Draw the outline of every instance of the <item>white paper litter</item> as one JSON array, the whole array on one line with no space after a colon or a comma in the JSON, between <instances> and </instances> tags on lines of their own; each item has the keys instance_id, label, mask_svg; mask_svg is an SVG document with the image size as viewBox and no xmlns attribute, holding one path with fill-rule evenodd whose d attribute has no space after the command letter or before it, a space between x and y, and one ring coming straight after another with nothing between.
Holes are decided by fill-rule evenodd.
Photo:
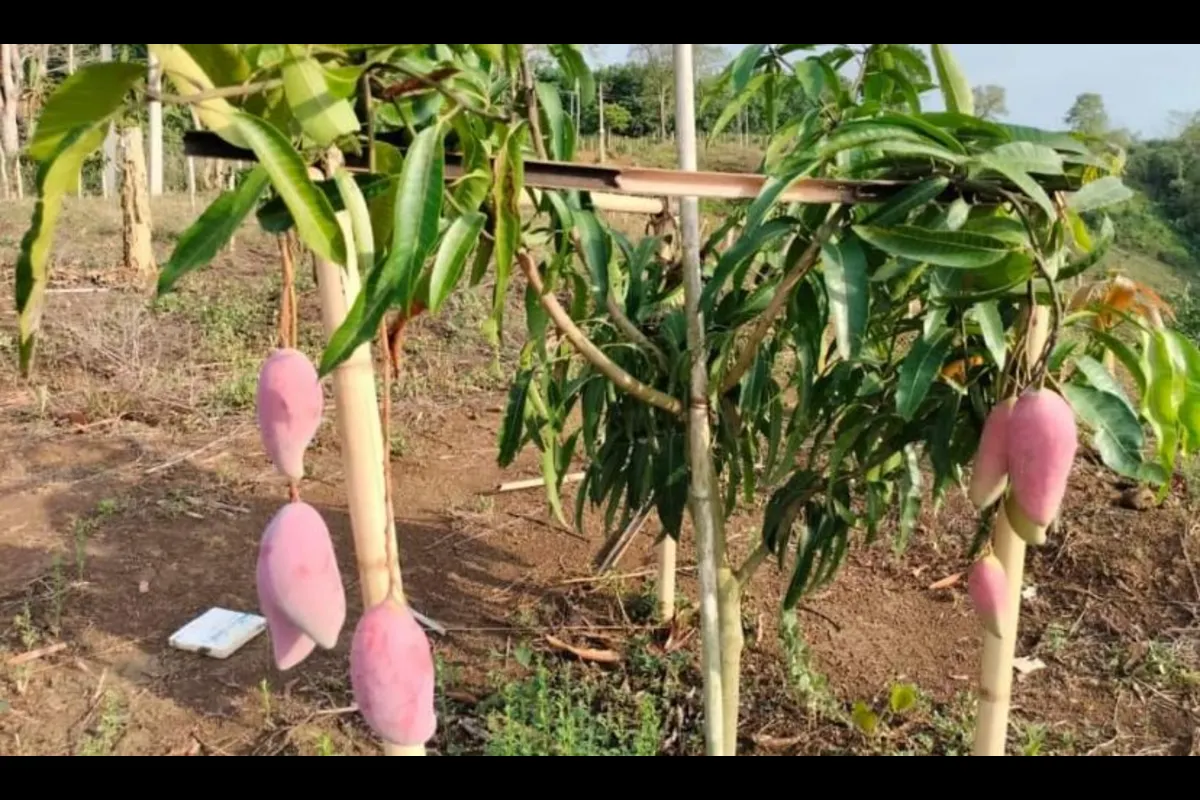
<instances>
[{"instance_id":1,"label":"white paper litter","mask_svg":"<svg viewBox=\"0 0 1200 800\"><path fill-rule=\"evenodd\" d=\"M198 653L219 659L226 659L266 629L266 621L264 617L244 612L239 612L214 607L176 631L169 639L169 645L177 649Z\"/></svg>"},{"instance_id":2,"label":"white paper litter","mask_svg":"<svg viewBox=\"0 0 1200 800\"><path fill-rule=\"evenodd\" d=\"M1046 664L1041 660L1037 658L1019 657L1013 659L1013 666L1022 677L1042 669L1046 668Z\"/></svg>"}]
</instances>

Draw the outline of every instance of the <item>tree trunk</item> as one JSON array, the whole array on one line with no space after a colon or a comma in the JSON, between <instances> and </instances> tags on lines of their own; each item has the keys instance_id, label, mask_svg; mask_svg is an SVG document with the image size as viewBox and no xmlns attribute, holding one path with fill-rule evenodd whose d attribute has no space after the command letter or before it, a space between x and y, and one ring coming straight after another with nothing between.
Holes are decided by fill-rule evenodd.
<instances>
[{"instance_id":1,"label":"tree trunk","mask_svg":"<svg viewBox=\"0 0 1200 800\"><path fill-rule=\"evenodd\" d=\"M604 93L603 84L599 82L598 87L599 116L598 137L598 151L599 163L603 164L606 160L606 145L605 141L606 135L604 103Z\"/></svg>"},{"instance_id":2,"label":"tree trunk","mask_svg":"<svg viewBox=\"0 0 1200 800\"><path fill-rule=\"evenodd\" d=\"M194 212L196 206L196 160L194 156L188 156L186 160L187 178L187 188L191 207ZM198 131L201 127L196 113L193 107L191 114L194 129Z\"/></svg>"},{"instance_id":3,"label":"tree trunk","mask_svg":"<svg viewBox=\"0 0 1200 800\"><path fill-rule=\"evenodd\" d=\"M16 183L11 186L5 178L5 196L10 197L15 190L19 195L20 180L19 151L20 144L17 118L20 94L20 76L17 63L15 44L0 44L0 158L5 158L14 168Z\"/></svg>"},{"instance_id":4,"label":"tree trunk","mask_svg":"<svg viewBox=\"0 0 1200 800\"><path fill-rule=\"evenodd\" d=\"M116 186L117 180L116 168L117 156L116 152L117 147L115 127L110 122L103 146L103 159L101 180L102 190L102 196L107 200ZM100 44L100 57L103 62L113 62L113 44Z\"/></svg>"},{"instance_id":5,"label":"tree trunk","mask_svg":"<svg viewBox=\"0 0 1200 800\"><path fill-rule=\"evenodd\" d=\"M148 90L151 94L148 110L149 123L148 127L149 145L148 157L149 161L149 188L151 197L161 196L163 192L163 136L162 105L160 101L154 98L161 93L162 84L160 64L156 56L151 53L149 57L148 74Z\"/></svg>"},{"instance_id":6,"label":"tree trunk","mask_svg":"<svg viewBox=\"0 0 1200 800\"><path fill-rule=\"evenodd\" d=\"M150 205L146 184L146 170L141 129L135 126L121 130L122 181L120 195L122 210L122 237L125 268L139 277L152 277L156 271L151 241L151 226Z\"/></svg>"},{"instance_id":7,"label":"tree trunk","mask_svg":"<svg viewBox=\"0 0 1200 800\"><path fill-rule=\"evenodd\" d=\"M704 722L707 754L717 756L725 754L724 733L720 621L717 565L724 552L717 524L718 500L713 491L716 482L711 453L711 435L708 418L708 378L703 316L700 310L699 217L697 197L681 197L680 201L683 245L683 265L688 347L691 354L690 386L687 425L690 480L689 503L695 534L700 587L702 669L704 684ZM696 171L696 160L692 48L690 44L676 44L674 48L679 156L681 169Z\"/></svg>"}]
</instances>

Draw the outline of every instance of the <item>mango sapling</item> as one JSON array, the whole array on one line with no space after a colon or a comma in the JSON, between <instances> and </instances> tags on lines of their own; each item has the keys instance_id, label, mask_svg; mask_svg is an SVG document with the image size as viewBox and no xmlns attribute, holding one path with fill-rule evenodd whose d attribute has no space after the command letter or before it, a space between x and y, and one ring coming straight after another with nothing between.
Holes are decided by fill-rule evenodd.
<instances>
[{"instance_id":1,"label":"mango sapling","mask_svg":"<svg viewBox=\"0 0 1200 800\"><path fill-rule=\"evenodd\" d=\"M324 404L324 398L316 370L310 360L298 350L286 348L274 350L260 369L256 400L257 421L264 448L276 468L294 483L303 477L304 454L320 426Z\"/></svg>"},{"instance_id":2,"label":"mango sapling","mask_svg":"<svg viewBox=\"0 0 1200 800\"><path fill-rule=\"evenodd\" d=\"M1044 388L1024 392L1014 406L1008 424L1007 453L1012 492L1005 507L1013 528L1026 542L1037 538L1036 529L1048 527L1058 514L1066 489L1078 442L1074 411L1059 394Z\"/></svg>"},{"instance_id":3,"label":"mango sapling","mask_svg":"<svg viewBox=\"0 0 1200 800\"><path fill-rule=\"evenodd\" d=\"M991 553L973 564L968 577L968 594L984 628L995 637L1002 637L1002 627L1006 624L1007 578L1001 562Z\"/></svg>"},{"instance_id":4,"label":"mango sapling","mask_svg":"<svg viewBox=\"0 0 1200 800\"><path fill-rule=\"evenodd\" d=\"M325 649L334 649L346 616L346 602L344 589L329 531L319 513L311 506L301 501L286 503L269 523L260 545L258 575L260 596L265 595L288 621Z\"/></svg>"},{"instance_id":5,"label":"mango sapling","mask_svg":"<svg viewBox=\"0 0 1200 800\"><path fill-rule=\"evenodd\" d=\"M1009 420L1016 401L1016 397L1008 397L995 405L985 421L975 458L968 494L973 505L980 510L989 507L1001 497L1008 485L1008 464L1007 449Z\"/></svg>"},{"instance_id":6,"label":"mango sapling","mask_svg":"<svg viewBox=\"0 0 1200 800\"><path fill-rule=\"evenodd\" d=\"M429 639L406 605L389 596L365 612L357 624L352 643L350 658L351 685L355 701L363 717L376 734L386 742L404 747L423 746L436 732L436 715L434 707L435 670Z\"/></svg>"}]
</instances>

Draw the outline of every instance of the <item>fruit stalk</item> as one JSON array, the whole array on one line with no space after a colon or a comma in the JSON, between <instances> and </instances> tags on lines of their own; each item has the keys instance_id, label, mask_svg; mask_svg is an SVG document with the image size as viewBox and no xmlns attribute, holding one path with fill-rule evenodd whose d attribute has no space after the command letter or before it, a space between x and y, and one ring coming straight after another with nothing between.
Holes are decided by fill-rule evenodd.
<instances>
[{"instance_id":1,"label":"fruit stalk","mask_svg":"<svg viewBox=\"0 0 1200 800\"><path fill-rule=\"evenodd\" d=\"M1013 531L1002 505L996 512L992 537L994 554L1003 568L1008 580L1007 603L1008 617L999 637L985 630L983 637L982 671L979 694L979 704L973 752L975 756L1004 756L1010 707L1013 666L1020 614L1020 595L1024 571L1026 543ZM1030 333L1031 341L1044 343L1048 335L1049 315L1034 312ZM1032 346L1024 349L1022 355L1027 370L1040 355L1040 349Z\"/></svg>"},{"instance_id":2,"label":"fruit stalk","mask_svg":"<svg viewBox=\"0 0 1200 800\"><path fill-rule=\"evenodd\" d=\"M400 576L396 546L389 547L387 540L391 528L387 517L384 480L382 472L383 447L370 346L368 341L355 350L332 374L338 432L341 446L350 519L364 609L370 609L387 598L394 580L399 590ZM348 264L346 269L318 257L316 267L323 329L329 338L338 330L360 289L360 280L353 247L347 247ZM384 742L384 755L425 755L425 747L398 747ZM348 212L336 215L348 242L353 241Z\"/></svg>"}]
</instances>

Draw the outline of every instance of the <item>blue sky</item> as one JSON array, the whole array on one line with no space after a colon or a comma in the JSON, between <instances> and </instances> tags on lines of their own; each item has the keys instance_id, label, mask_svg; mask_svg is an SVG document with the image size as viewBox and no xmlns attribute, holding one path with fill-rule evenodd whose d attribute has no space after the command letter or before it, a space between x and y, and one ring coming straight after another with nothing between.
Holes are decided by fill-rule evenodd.
<instances>
[{"instance_id":1,"label":"blue sky","mask_svg":"<svg viewBox=\"0 0 1200 800\"><path fill-rule=\"evenodd\" d=\"M951 46L972 85L997 84L1006 87L1008 114L1005 121L1047 128L1061 128L1063 116L1079 93L1094 92L1102 94L1113 126L1127 128L1146 137L1167 134L1169 111L1200 111L1200 44L957 44ZM602 63L625 60L629 44L601 44ZM924 96L930 110L942 108L936 92ZM731 56L745 44L725 44Z\"/></svg>"}]
</instances>

